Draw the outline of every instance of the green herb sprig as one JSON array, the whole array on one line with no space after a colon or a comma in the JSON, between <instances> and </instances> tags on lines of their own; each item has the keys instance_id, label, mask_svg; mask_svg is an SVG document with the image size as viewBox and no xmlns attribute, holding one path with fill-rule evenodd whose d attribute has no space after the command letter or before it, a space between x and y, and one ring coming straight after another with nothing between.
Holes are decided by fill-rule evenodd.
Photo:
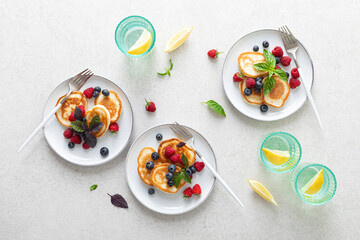
<instances>
[{"instance_id":1,"label":"green herb sprig","mask_svg":"<svg viewBox=\"0 0 360 240\"><path fill-rule=\"evenodd\" d=\"M157 74L162 75L160 76L165 76L166 75L171 76L170 70L171 71L173 68L173 64L171 59L169 59L170 63L170 68L165 68L166 72L162 73L158 72Z\"/></svg>"},{"instance_id":2,"label":"green herb sprig","mask_svg":"<svg viewBox=\"0 0 360 240\"><path fill-rule=\"evenodd\" d=\"M189 166L188 160L184 153L183 153L181 157L181 159L185 166L185 168L182 168L181 172L178 172L174 173L173 179L175 187L178 188L178 187L183 179L187 182L190 183L191 183L191 178L186 174L186 170Z\"/></svg>"},{"instance_id":3,"label":"green herb sprig","mask_svg":"<svg viewBox=\"0 0 360 240\"><path fill-rule=\"evenodd\" d=\"M226 117L225 111L224 110L222 106L215 101L214 100L210 100L206 102L201 102L205 104L206 104L212 109L216 112L225 117Z\"/></svg>"},{"instance_id":4,"label":"green herb sprig","mask_svg":"<svg viewBox=\"0 0 360 240\"><path fill-rule=\"evenodd\" d=\"M93 190L97 189L98 185L96 184L95 184L90 187L90 191L94 191Z\"/></svg>"}]
</instances>

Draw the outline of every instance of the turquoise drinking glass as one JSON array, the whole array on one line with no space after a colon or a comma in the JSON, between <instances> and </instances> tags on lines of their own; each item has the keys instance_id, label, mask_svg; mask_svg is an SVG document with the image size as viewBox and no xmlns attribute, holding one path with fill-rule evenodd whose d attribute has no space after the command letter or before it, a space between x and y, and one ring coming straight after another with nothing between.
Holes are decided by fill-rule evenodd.
<instances>
[{"instance_id":1,"label":"turquoise drinking glass","mask_svg":"<svg viewBox=\"0 0 360 240\"><path fill-rule=\"evenodd\" d=\"M296 167L299 162L301 158L302 153L301 146L299 142L293 135L283 132L275 132L266 136L260 141L259 156L260 160L265 166L267 168L271 171L277 173L283 173L291 171L295 167ZM263 147L271 150L288 151L290 156L288 160L284 164L276 165L270 162L263 151Z\"/></svg>"},{"instance_id":2,"label":"turquoise drinking glass","mask_svg":"<svg viewBox=\"0 0 360 240\"><path fill-rule=\"evenodd\" d=\"M141 57L146 55L153 49L156 39L156 35L155 30L153 26L146 18L139 16L129 16L121 21L118 25L115 31L115 41L117 46L125 55L133 57ZM149 31L152 37L152 41L150 47L145 53L137 55L133 55L128 53L128 51L134 44L139 38L144 30Z\"/></svg>"},{"instance_id":3,"label":"turquoise drinking glass","mask_svg":"<svg viewBox=\"0 0 360 240\"><path fill-rule=\"evenodd\" d=\"M305 202L309 204L316 205L321 205L326 203L332 199L336 192L337 184L335 176L331 170L327 167L323 165L319 164L311 163L303 163L298 165L290 175L290 183L292 187L300 198ZM323 168L323 178L324 176L323 184L320 190L316 193L312 195L305 194L301 189L304 186L318 173Z\"/></svg>"}]
</instances>

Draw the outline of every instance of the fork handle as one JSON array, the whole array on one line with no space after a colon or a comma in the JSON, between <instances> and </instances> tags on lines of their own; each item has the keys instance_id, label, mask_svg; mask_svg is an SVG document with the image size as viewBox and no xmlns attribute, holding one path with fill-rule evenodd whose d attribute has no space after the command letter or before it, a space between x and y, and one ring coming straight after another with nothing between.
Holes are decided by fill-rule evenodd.
<instances>
[{"instance_id":1,"label":"fork handle","mask_svg":"<svg viewBox=\"0 0 360 240\"><path fill-rule=\"evenodd\" d=\"M216 178L230 194L243 208L245 206L242 203L231 189L223 179L216 171L208 162L204 157L200 156L199 156L201 160L205 163L205 165L213 174Z\"/></svg>"}]
</instances>

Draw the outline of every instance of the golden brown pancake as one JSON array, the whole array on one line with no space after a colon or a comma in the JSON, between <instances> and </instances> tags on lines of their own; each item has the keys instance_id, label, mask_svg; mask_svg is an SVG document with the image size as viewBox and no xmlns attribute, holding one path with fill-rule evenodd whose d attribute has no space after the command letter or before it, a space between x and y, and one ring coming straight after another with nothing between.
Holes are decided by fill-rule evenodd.
<instances>
[{"instance_id":1,"label":"golden brown pancake","mask_svg":"<svg viewBox=\"0 0 360 240\"><path fill-rule=\"evenodd\" d=\"M110 114L111 122L112 123L116 122L120 117L122 110L122 103L116 92L112 91L109 91L109 96L104 96L101 92L100 94L95 100L95 105L101 105L105 106L108 110Z\"/></svg>"},{"instance_id":2,"label":"golden brown pancake","mask_svg":"<svg viewBox=\"0 0 360 240\"><path fill-rule=\"evenodd\" d=\"M92 133L96 138L100 137L104 135L108 129L110 124L110 114L109 112L104 106L100 105L95 105L92 109L88 110L85 114L86 121L88 125L89 125L92 119L95 115L98 115L100 119L100 122L104 123L100 130L96 132L92 132Z\"/></svg>"},{"instance_id":3,"label":"golden brown pancake","mask_svg":"<svg viewBox=\"0 0 360 240\"><path fill-rule=\"evenodd\" d=\"M159 158L157 161L165 163L172 163L170 160L165 157L165 151L166 147L170 147L174 149L175 150L175 154L179 154L180 156L184 153L188 160L189 166L190 166L195 162L196 158L196 154L194 150L186 145L182 147L177 147L176 145L183 141L180 141L182 140L176 138L172 138L172 139L165 140L160 143L158 150ZM183 165L179 162L174 165L183 166Z\"/></svg>"},{"instance_id":4,"label":"golden brown pancake","mask_svg":"<svg viewBox=\"0 0 360 240\"><path fill-rule=\"evenodd\" d=\"M274 75L273 74L273 78L275 79L275 84L273 88L270 93L265 96L262 96L264 102L269 105L278 108L282 107L288 98L288 97L290 93L290 87L288 83L282 80L278 77ZM265 81L266 77L265 79L262 81Z\"/></svg>"},{"instance_id":5,"label":"golden brown pancake","mask_svg":"<svg viewBox=\"0 0 360 240\"><path fill-rule=\"evenodd\" d=\"M150 176L151 170L150 170L146 168L146 164L148 161L152 161L154 162L154 166L158 165L158 161L153 161L153 159L152 160L151 155L153 152L157 152L152 148L150 147L146 147L142 149L139 155L137 160L138 162L138 173L143 182L148 185L152 186L153 184L151 183Z\"/></svg>"},{"instance_id":6,"label":"golden brown pancake","mask_svg":"<svg viewBox=\"0 0 360 240\"><path fill-rule=\"evenodd\" d=\"M239 55L238 60L239 67L242 73L246 76L255 78L260 76L264 76L268 74L268 72L261 71L257 70L252 66L257 63L262 63L266 62L266 61L263 54L262 53L254 52L244 52Z\"/></svg>"},{"instance_id":7,"label":"golden brown pancake","mask_svg":"<svg viewBox=\"0 0 360 240\"><path fill-rule=\"evenodd\" d=\"M177 189L175 186L169 187L167 183L168 181L166 178L166 174L168 173L168 169L169 163L163 163L158 165L153 168L150 175L150 179L153 185L160 190L164 192L173 194L174 193L178 192L178 190L184 186L186 182L183 180L181 180L180 184ZM181 168L177 166L175 172L181 172Z\"/></svg>"},{"instance_id":8,"label":"golden brown pancake","mask_svg":"<svg viewBox=\"0 0 360 240\"><path fill-rule=\"evenodd\" d=\"M243 96L244 100L248 103L252 104L261 105L263 103L262 94L262 90L257 93L256 91L255 93L255 88L251 88L252 92L253 93L249 96L247 96L244 94L244 90L246 87L246 78L239 83L239 85L241 93Z\"/></svg>"},{"instance_id":9,"label":"golden brown pancake","mask_svg":"<svg viewBox=\"0 0 360 240\"><path fill-rule=\"evenodd\" d=\"M55 112L56 117L61 124L67 127L71 127L71 122L69 121L69 117L72 112L74 112L76 106L83 105L86 111L87 105L87 101L85 96L82 92L78 91L73 91L69 96L62 105L56 113ZM57 102L56 105L60 104L58 103L67 95L63 95L65 96L60 97Z\"/></svg>"}]
</instances>

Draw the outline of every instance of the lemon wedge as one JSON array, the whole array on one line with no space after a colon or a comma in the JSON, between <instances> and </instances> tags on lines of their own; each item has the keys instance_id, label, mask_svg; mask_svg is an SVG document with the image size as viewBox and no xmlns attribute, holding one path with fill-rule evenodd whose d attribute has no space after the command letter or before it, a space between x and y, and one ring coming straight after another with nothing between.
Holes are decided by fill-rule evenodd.
<instances>
[{"instance_id":1,"label":"lemon wedge","mask_svg":"<svg viewBox=\"0 0 360 240\"><path fill-rule=\"evenodd\" d=\"M268 201L278 206L278 205L274 199L274 198L268 189L261 183L255 180L251 180L249 179L248 181L253 190L263 198Z\"/></svg>"},{"instance_id":2,"label":"lemon wedge","mask_svg":"<svg viewBox=\"0 0 360 240\"><path fill-rule=\"evenodd\" d=\"M139 55L145 53L150 47L152 41L152 37L150 32L146 30L144 30L139 38L135 43L130 49L128 52L129 54L134 55Z\"/></svg>"},{"instance_id":3,"label":"lemon wedge","mask_svg":"<svg viewBox=\"0 0 360 240\"><path fill-rule=\"evenodd\" d=\"M281 165L287 162L290 157L290 155L288 151L272 150L266 148L262 148L262 150L264 153L266 157L272 164L277 165Z\"/></svg>"},{"instance_id":4,"label":"lemon wedge","mask_svg":"<svg viewBox=\"0 0 360 240\"><path fill-rule=\"evenodd\" d=\"M311 195L315 194L320 191L320 190L322 187L324 179L323 174L323 169L321 169L308 183L301 188L301 191L305 193L306 194Z\"/></svg>"},{"instance_id":5,"label":"lemon wedge","mask_svg":"<svg viewBox=\"0 0 360 240\"><path fill-rule=\"evenodd\" d=\"M182 45L190 35L193 29L193 27L186 27L188 28L184 28L179 31L174 35L171 38L167 43L166 47L164 52L166 53L174 51L176 49Z\"/></svg>"}]
</instances>

